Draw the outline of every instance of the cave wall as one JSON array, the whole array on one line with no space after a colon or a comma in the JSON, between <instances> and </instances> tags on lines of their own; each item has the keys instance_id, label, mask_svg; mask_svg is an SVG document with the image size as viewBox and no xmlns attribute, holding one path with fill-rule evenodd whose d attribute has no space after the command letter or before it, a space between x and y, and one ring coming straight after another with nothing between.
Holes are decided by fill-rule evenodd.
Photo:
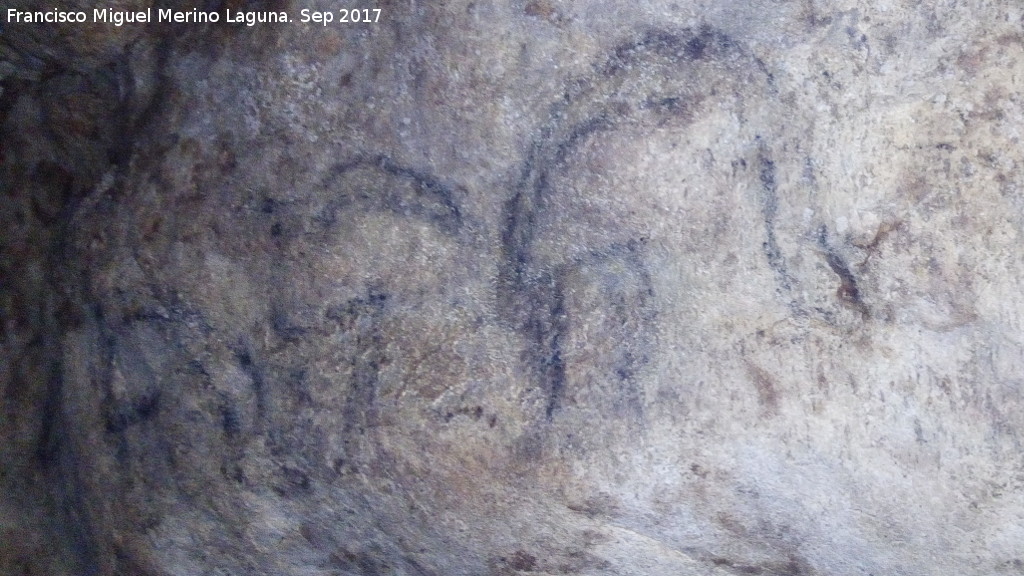
<instances>
[{"instance_id":1,"label":"cave wall","mask_svg":"<svg viewBox=\"0 0 1024 576\"><path fill-rule=\"evenodd\" d=\"M1022 570L1021 362L1019 133L1022 42L1020 12L1009 3L621 2L530 2L384 2L380 22L319 27L298 23L257 25L5 26L2 44L2 306L4 337L0 571L29 574L1016 574ZM216 9L298 10L319 5L228 3Z\"/></svg>"}]
</instances>

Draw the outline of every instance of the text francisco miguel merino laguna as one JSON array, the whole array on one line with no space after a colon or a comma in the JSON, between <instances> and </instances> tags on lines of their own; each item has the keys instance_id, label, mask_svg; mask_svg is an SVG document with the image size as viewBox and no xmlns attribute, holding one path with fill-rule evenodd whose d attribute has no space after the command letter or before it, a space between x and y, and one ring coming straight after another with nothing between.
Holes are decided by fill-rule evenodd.
<instances>
[{"instance_id":1,"label":"text francisco miguel merino laguna","mask_svg":"<svg viewBox=\"0 0 1024 576\"><path fill-rule=\"evenodd\" d=\"M67 11L56 9L44 11L24 11L11 8L6 10L7 23L109 23L119 26L128 23L149 23L156 22L179 23L243 23L252 26L258 23L289 22L289 15L283 11L241 11L226 9L223 14L218 11L203 11L196 9L182 11L169 9L148 9L137 11L125 11L102 8L93 9L91 21L86 11Z\"/></svg>"}]
</instances>

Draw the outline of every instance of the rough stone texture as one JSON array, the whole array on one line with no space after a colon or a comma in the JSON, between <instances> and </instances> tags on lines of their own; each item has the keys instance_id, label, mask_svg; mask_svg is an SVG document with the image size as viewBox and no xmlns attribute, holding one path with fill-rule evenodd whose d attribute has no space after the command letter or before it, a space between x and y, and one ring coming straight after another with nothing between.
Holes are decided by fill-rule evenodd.
<instances>
[{"instance_id":1,"label":"rough stone texture","mask_svg":"<svg viewBox=\"0 0 1024 576\"><path fill-rule=\"evenodd\" d=\"M61 32L45 41L19 29L5 29L3 103L3 458L0 568L12 574L591 575L983 575L1024 573L1022 342L1021 90L1024 50L1019 8L1008 2L800 2L513 2L381 2L384 17L374 25L162 28Z\"/></svg>"}]
</instances>

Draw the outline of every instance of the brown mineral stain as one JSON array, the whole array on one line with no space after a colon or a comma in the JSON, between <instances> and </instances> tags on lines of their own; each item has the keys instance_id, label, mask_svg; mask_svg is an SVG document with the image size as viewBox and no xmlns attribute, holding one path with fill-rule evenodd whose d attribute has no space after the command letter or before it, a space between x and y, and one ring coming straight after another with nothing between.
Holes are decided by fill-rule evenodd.
<instances>
[{"instance_id":1,"label":"brown mineral stain","mask_svg":"<svg viewBox=\"0 0 1024 576\"><path fill-rule=\"evenodd\" d=\"M515 570L523 572L533 572L537 567L537 557L522 550L517 550L508 561L509 566Z\"/></svg>"},{"instance_id":2,"label":"brown mineral stain","mask_svg":"<svg viewBox=\"0 0 1024 576\"><path fill-rule=\"evenodd\" d=\"M530 16L541 17L546 19L551 17L554 13L554 9L549 2L542 0L534 0L527 3L524 10L525 14Z\"/></svg>"},{"instance_id":3,"label":"brown mineral stain","mask_svg":"<svg viewBox=\"0 0 1024 576\"><path fill-rule=\"evenodd\" d=\"M762 407L766 416L773 416L777 414L778 410L778 396L777 387L773 378L769 373L749 360L746 363L747 370L757 390L759 403Z\"/></svg>"},{"instance_id":4,"label":"brown mineral stain","mask_svg":"<svg viewBox=\"0 0 1024 576\"><path fill-rule=\"evenodd\" d=\"M886 240L890 233L896 230L902 226L902 221L888 221L880 223L873 237L868 241L854 241L853 244L869 253L865 261L874 253L878 250L879 245Z\"/></svg>"},{"instance_id":5,"label":"brown mineral stain","mask_svg":"<svg viewBox=\"0 0 1024 576\"><path fill-rule=\"evenodd\" d=\"M524 6L524 13L528 16L542 19L552 23L558 23L562 18L560 13L548 0L532 0Z\"/></svg>"}]
</instances>

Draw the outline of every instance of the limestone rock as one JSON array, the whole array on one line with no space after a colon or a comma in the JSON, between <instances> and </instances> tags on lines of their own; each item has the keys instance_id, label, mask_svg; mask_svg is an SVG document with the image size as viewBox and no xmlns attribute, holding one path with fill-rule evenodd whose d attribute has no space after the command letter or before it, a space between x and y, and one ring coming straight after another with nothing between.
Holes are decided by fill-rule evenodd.
<instances>
[{"instance_id":1,"label":"limestone rock","mask_svg":"<svg viewBox=\"0 0 1024 576\"><path fill-rule=\"evenodd\" d=\"M4 370L6 409L30 408L47 424L35 436L29 419L16 419L17 476L49 479L49 496L18 483L24 500L5 507L46 510L54 522L22 522L18 535L54 534L67 549L28 569L102 574L721 575L1015 574L1024 569L1021 304L1016 296L1024 271L1018 138L1024 49L1019 10L999 3L684 3L597 1L585 5L554 2L381 3L381 22L318 28L300 23L211 29L188 40L155 28L130 41L105 36L81 54L114 49L122 80L141 89L100 92L67 111L89 118L97 129L69 142L70 128L8 162L6 184L24 181L23 166L61 166L67 177L41 181L40 189L77 185L53 206L53 223L25 224L50 244L9 269L44 270L4 294L39 294L32 328L6 329L11 350L30 350L16 335L37 333L41 347L18 380ZM26 79L5 121L6 134L28 122L13 115L101 84L99 72L73 72L75 83ZM115 99L129 118L124 130L110 132L102 103Z\"/></svg>"}]
</instances>

